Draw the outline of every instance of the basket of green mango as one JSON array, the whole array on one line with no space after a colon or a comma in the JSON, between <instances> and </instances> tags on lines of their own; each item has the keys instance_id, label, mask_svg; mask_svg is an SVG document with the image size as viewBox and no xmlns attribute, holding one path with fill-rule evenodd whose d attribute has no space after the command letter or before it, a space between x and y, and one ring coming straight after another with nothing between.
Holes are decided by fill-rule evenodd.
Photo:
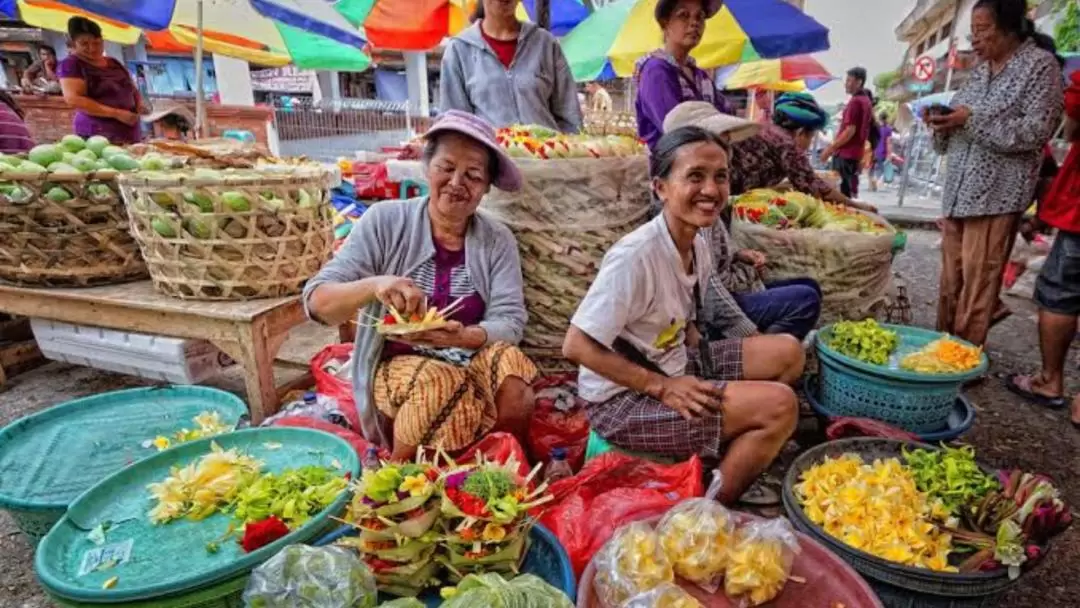
<instances>
[{"instance_id":1,"label":"basket of green mango","mask_svg":"<svg viewBox=\"0 0 1080 608\"><path fill-rule=\"evenodd\" d=\"M85 139L69 134L58 143L38 145L23 155L0 155L0 279L28 286L77 287L118 283L144 278L148 272L138 247L130 233L128 218L116 183L119 173L139 169L139 162L100 135Z\"/></svg>"},{"instance_id":2,"label":"basket of green mango","mask_svg":"<svg viewBox=\"0 0 1080 608\"><path fill-rule=\"evenodd\" d=\"M217 170L206 168L178 171L145 171L120 176L119 182L135 238L141 249L156 289L168 295L185 299L214 300L241 300L285 296L299 293L303 285L331 257L333 245L333 223L329 199L334 173L319 164L267 164L250 169Z\"/></svg>"}]
</instances>

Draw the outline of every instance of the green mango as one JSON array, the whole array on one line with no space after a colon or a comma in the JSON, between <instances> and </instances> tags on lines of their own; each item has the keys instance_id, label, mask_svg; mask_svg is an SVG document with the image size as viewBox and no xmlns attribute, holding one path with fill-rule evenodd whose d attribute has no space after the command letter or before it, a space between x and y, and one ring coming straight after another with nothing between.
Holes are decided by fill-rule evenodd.
<instances>
[{"instance_id":1,"label":"green mango","mask_svg":"<svg viewBox=\"0 0 1080 608\"><path fill-rule=\"evenodd\" d=\"M85 149L76 153L75 156L77 158L86 158L94 161L98 161L98 155L93 151L89 149Z\"/></svg>"},{"instance_id":2,"label":"green mango","mask_svg":"<svg viewBox=\"0 0 1080 608\"><path fill-rule=\"evenodd\" d=\"M10 167L18 167L23 161L17 157L5 155L0 155L0 163L1 163Z\"/></svg>"},{"instance_id":3,"label":"green mango","mask_svg":"<svg viewBox=\"0 0 1080 608\"><path fill-rule=\"evenodd\" d=\"M76 157L74 153L70 151L66 151L62 153L60 162L70 164L74 161Z\"/></svg>"},{"instance_id":4,"label":"green mango","mask_svg":"<svg viewBox=\"0 0 1080 608\"><path fill-rule=\"evenodd\" d=\"M166 163L162 157L155 155L147 155L139 161L139 168L148 171L163 171L166 167Z\"/></svg>"},{"instance_id":5,"label":"green mango","mask_svg":"<svg viewBox=\"0 0 1080 608\"><path fill-rule=\"evenodd\" d=\"M73 197L69 191L62 187L58 186L54 186L47 191L46 196L49 200L56 202L64 202L72 199Z\"/></svg>"},{"instance_id":6,"label":"green mango","mask_svg":"<svg viewBox=\"0 0 1080 608\"><path fill-rule=\"evenodd\" d=\"M96 156L101 157L103 156L103 152L110 144L109 140L105 137L100 135L96 135L86 139L86 149L93 152Z\"/></svg>"},{"instance_id":7,"label":"green mango","mask_svg":"<svg viewBox=\"0 0 1080 608\"><path fill-rule=\"evenodd\" d=\"M78 152L82 150L86 147L86 142L81 136L70 134L63 137L60 142L60 146L70 152Z\"/></svg>"},{"instance_id":8,"label":"green mango","mask_svg":"<svg viewBox=\"0 0 1080 608\"><path fill-rule=\"evenodd\" d=\"M150 194L150 199L159 206L163 208L174 208L177 203L171 194L164 192L154 192Z\"/></svg>"},{"instance_id":9,"label":"green mango","mask_svg":"<svg viewBox=\"0 0 1080 608\"><path fill-rule=\"evenodd\" d=\"M213 201L206 193L195 191L184 192L183 197L186 202L199 208L201 212L209 213L214 211Z\"/></svg>"},{"instance_id":10,"label":"green mango","mask_svg":"<svg viewBox=\"0 0 1080 608\"><path fill-rule=\"evenodd\" d=\"M74 168L82 172L89 172L97 170L97 160L78 156L72 160L71 164Z\"/></svg>"},{"instance_id":11,"label":"green mango","mask_svg":"<svg viewBox=\"0 0 1080 608\"><path fill-rule=\"evenodd\" d=\"M113 145L106 145L103 149L99 155L101 158L108 159L115 155L120 154L126 154L123 148Z\"/></svg>"},{"instance_id":12,"label":"green mango","mask_svg":"<svg viewBox=\"0 0 1080 608\"><path fill-rule=\"evenodd\" d=\"M208 239L212 237L212 231L211 222L213 219L191 216L184 219L184 229L195 238L200 239Z\"/></svg>"},{"instance_id":13,"label":"green mango","mask_svg":"<svg viewBox=\"0 0 1080 608\"><path fill-rule=\"evenodd\" d=\"M228 191L221 194L222 201L234 212L247 212L251 210L251 204L248 198L243 192L235 191Z\"/></svg>"},{"instance_id":14,"label":"green mango","mask_svg":"<svg viewBox=\"0 0 1080 608\"><path fill-rule=\"evenodd\" d=\"M159 235L165 238L174 238L178 235L173 222L162 216L157 216L151 220L151 228Z\"/></svg>"},{"instance_id":15,"label":"green mango","mask_svg":"<svg viewBox=\"0 0 1080 608\"><path fill-rule=\"evenodd\" d=\"M49 170L41 165L34 162L24 161L17 167L17 172L24 173L45 173Z\"/></svg>"},{"instance_id":16,"label":"green mango","mask_svg":"<svg viewBox=\"0 0 1080 608\"><path fill-rule=\"evenodd\" d=\"M99 199L113 197L113 190L107 185L102 183L94 183L89 186L88 190L91 197Z\"/></svg>"},{"instance_id":17,"label":"green mango","mask_svg":"<svg viewBox=\"0 0 1080 608\"><path fill-rule=\"evenodd\" d=\"M107 157L107 159L111 167L119 171L132 171L137 170L141 167L138 162L128 155L124 153L120 153Z\"/></svg>"},{"instance_id":18,"label":"green mango","mask_svg":"<svg viewBox=\"0 0 1080 608\"><path fill-rule=\"evenodd\" d=\"M44 144L33 147L28 154L28 159L34 163L44 167L62 160L62 154L63 150L54 145L48 144Z\"/></svg>"},{"instance_id":19,"label":"green mango","mask_svg":"<svg viewBox=\"0 0 1080 608\"><path fill-rule=\"evenodd\" d=\"M69 164L61 162L53 163L48 166L48 172L59 175L78 175L83 172Z\"/></svg>"}]
</instances>

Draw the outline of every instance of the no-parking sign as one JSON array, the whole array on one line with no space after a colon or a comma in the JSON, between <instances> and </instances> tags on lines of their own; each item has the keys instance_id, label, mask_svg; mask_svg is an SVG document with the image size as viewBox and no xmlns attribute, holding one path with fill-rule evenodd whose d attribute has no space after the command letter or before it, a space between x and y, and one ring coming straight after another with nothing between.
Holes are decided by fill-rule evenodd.
<instances>
[{"instance_id":1,"label":"no-parking sign","mask_svg":"<svg viewBox=\"0 0 1080 608\"><path fill-rule=\"evenodd\" d=\"M918 81L925 82L930 81L934 75L936 67L936 62L930 55L924 55L917 59L914 66L914 76Z\"/></svg>"}]
</instances>

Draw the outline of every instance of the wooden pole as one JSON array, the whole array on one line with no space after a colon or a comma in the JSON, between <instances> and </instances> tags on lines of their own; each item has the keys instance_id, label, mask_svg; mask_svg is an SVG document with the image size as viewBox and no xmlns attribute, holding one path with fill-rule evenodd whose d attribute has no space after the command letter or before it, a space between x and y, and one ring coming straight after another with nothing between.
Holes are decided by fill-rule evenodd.
<instances>
[{"instance_id":1,"label":"wooden pole","mask_svg":"<svg viewBox=\"0 0 1080 608\"><path fill-rule=\"evenodd\" d=\"M537 25L542 28L550 30L551 23L550 8L550 0L536 0Z\"/></svg>"}]
</instances>

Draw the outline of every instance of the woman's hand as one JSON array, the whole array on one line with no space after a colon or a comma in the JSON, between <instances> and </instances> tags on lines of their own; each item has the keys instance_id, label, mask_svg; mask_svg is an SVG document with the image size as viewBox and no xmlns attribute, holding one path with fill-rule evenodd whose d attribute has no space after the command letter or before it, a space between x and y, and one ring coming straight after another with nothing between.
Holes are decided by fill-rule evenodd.
<instances>
[{"instance_id":1,"label":"woman's hand","mask_svg":"<svg viewBox=\"0 0 1080 608\"><path fill-rule=\"evenodd\" d=\"M767 262L767 257L764 253L749 249L742 249L736 253L735 258L739 261L751 265L757 270L763 270Z\"/></svg>"},{"instance_id":2,"label":"woman's hand","mask_svg":"<svg viewBox=\"0 0 1080 608\"><path fill-rule=\"evenodd\" d=\"M849 203L851 207L872 213L878 213L878 208L872 204L852 199Z\"/></svg>"},{"instance_id":3,"label":"woman's hand","mask_svg":"<svg viewBox=\"0 0 1080 608\"><path fill-rule=\"evenodd\" d=\"M459 321L450 321L442 328L395 337L389 339L416 346L424 346L434 348L464 348L474 350L481 348L487 340L486 332L480 327L476 326L465 327Z\"/></svg>"},{"instance_id":4,"label":"woman's hand","mask_svg":"<svg viewBox=\"0 0 1080 608\"><path fill-rule=\"evenodd\" d=\"M925 120L932 130L945 133L962 128L967 122L971 115L971 110L966 106L956 106L951 113L945 114L932 115L927 111Z\"/></svg>"},{"instance_id":5,"label":"woman's hand","mask_svg":"<svg viewBox=\"0 0 1080 608\"><path fill-rule=\"evenodd\" d=\"M126 110L116 109L113 114L113 118L129 126L133 126L139 122L140 118L138 114Z\"/></svg>"},{"instance_id":6,"label":"woman's hand","mask_svg":"<svg viewBox=\"0 0 1080 608\"><path fill-rule=\"evenodd\" d=\"M413 314L422 314L427 311L425 306L426 296L415 284L412 280L404 277L390 276L379 277L374 292L376 298L387 307L391 307L403 316L407 317Z\"/></svg>"},{"instance_id":7,"label":"woman's hand","mask_svg":"<svg viewBox=\"0 0 1080 608\"><path fill-rule=\"evenodd\" d=\"M656 398L664 404L682 415L685 419L690 420L701 417L713 412L720 412L724 392L713 383L693 376L683 376L672 378L664 378Z\"/></svg>"}]
</instances>

